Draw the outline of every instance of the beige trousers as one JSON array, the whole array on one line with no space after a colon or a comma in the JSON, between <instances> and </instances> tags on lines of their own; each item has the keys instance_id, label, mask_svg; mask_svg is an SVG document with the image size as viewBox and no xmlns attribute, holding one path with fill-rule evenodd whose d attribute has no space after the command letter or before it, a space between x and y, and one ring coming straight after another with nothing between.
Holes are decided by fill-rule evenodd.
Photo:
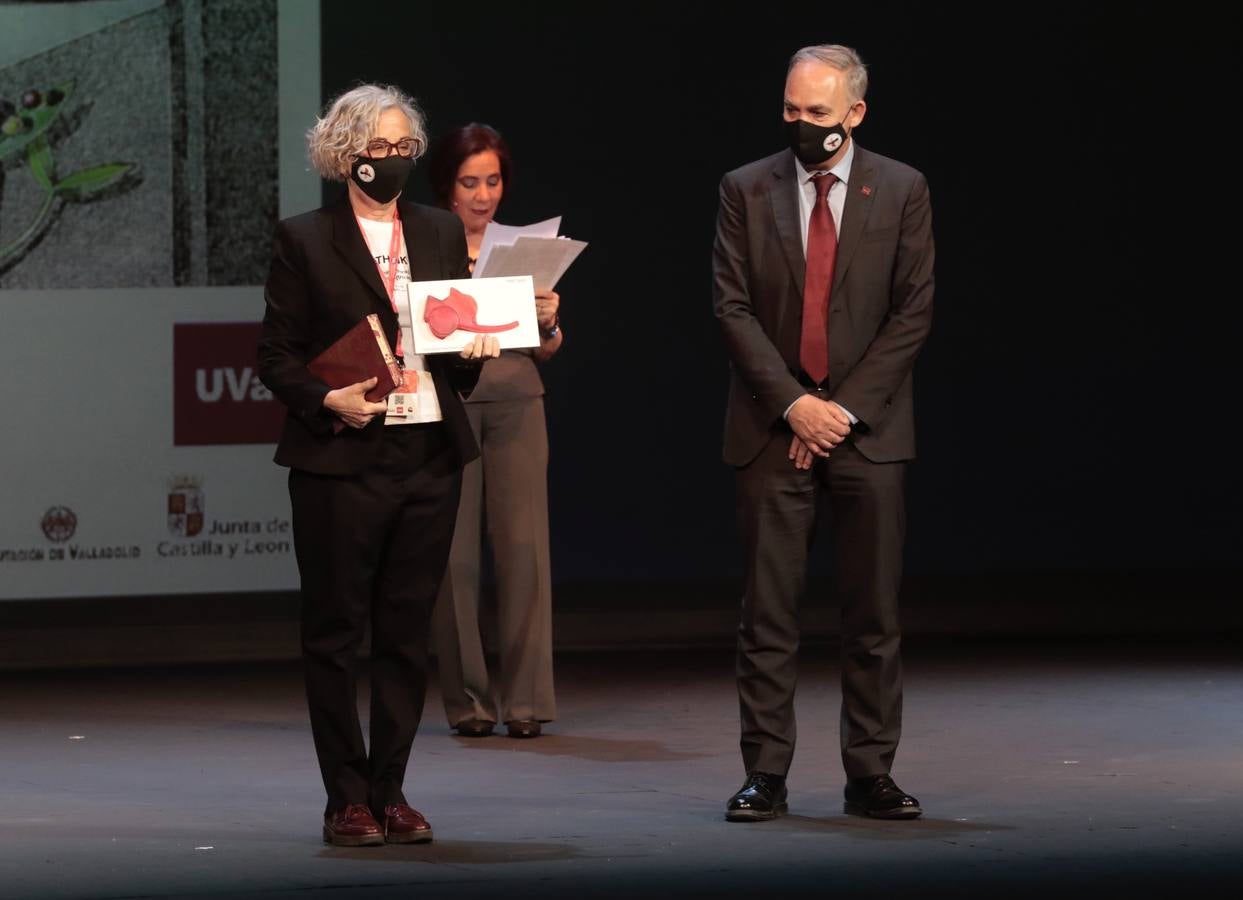
<instances>
[{"instance_id":1,"label":"beige trousers","mask_svg":"<svg viewBox=\"0 0 1243 900\"><path fill-rule=\"evenodd\" d=\"M465 468L452 548L433 619L433 636L447 718L451 726L472 718L496 722L523 720L552 721L555 717L552 657L550 559L547 490L548 443L542 396L465 404L482 456ZM492 552L497 586L498 670L494 679L488 671L479 619L482 546L485 536Z\"/></svg>"}]
</instances>

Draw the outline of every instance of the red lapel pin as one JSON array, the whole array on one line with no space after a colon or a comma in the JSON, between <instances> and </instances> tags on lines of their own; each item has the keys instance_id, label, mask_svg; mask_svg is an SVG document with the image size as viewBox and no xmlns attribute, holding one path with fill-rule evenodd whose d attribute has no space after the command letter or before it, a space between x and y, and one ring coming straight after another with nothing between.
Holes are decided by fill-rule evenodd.
<instances>
[{"instance_id":1,"label":"red lapel pin","mask_svg":"<svg viewBox=\"0 0 1243 900\"><path fill-rule=\"evenodd\" d=\"M870 197L872 193L872 187L867 185L863 185L860 190L864 197Z\"/></svg>"}]
</instances>

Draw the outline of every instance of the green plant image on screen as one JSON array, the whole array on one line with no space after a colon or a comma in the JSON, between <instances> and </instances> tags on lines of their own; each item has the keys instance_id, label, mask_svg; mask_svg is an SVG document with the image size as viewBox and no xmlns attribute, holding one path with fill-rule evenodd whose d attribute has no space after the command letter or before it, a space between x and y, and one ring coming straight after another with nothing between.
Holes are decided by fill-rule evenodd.
<instances>
[{"instance_id":1,"label":"green plant image on screen","mask_svg":"<svg viewBox=\"0 0 1243 900\"><path fill-rule=\"evenodd\" d=\"M29 88L13 99L0 96L0 209L4 202L4 184L7 170L24 168L38 185L42 192L40 204L31 210L27 226L13 237L0 234L0 272L17 264L23 257L55 223L59 204L91 202L104 199L112 194L132 187L137 175L138 165L127 162L105 162L83 167L62 176L58 174L53 154L53 143L66 134L68 129L55 127L66 122L61 113L69 107L74 91L74 81L68 81L43 90Z\"/></svg>"}]
</instances>

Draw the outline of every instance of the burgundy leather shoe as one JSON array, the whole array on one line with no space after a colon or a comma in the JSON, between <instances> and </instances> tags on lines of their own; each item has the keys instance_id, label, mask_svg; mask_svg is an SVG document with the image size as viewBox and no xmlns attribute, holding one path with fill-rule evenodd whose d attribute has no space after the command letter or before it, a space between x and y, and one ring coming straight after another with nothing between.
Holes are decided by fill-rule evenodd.
<instances>
[{"instance_id":1,"label":"burgundy leather shoe","mask_svg":"<svg viewBox=\"0 0 1243 900\"><path fill-rule=\"evenodd\" d=\"M430 825L420 812L403 803L387 804L384 809L385 817L385 840L390 843L424 843L433 841L433 833Z\"/></svg>"},{"instance_id":2,"label":"burgundy leather shoe","mask_svg":"<svg viewBox=\"0 0 1243 900\"><path fill-rule=\"evenodd\" d=\"M325 817L323 829L324 842L339 846L365 846L382 845L385 841L384 832L366 804L357 803L351 804Z\"/></svg>"}]
</instances>

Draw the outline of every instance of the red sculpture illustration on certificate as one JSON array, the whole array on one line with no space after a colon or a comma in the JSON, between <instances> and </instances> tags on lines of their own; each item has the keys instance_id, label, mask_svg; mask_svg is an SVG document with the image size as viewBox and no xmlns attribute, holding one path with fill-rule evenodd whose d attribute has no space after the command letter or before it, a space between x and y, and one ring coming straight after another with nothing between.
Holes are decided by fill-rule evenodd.
<instances>
[{"instance_id":1,"label":"red sculpture illustration on certificate","mask_svg":"<svg viewBox=\"0 0 1243 900\"><path fill-rule=\"evenodd\" d=\"M476 299L451 287L448 297L442 300L429 295L426 300L424 318L434 336L438 339L445 339L457 330L478 333L497 333L506 331L519 327L519 322L515 321L502 325L480 325L476 320L478 306Z\"/></svg>"}]
</instances>

